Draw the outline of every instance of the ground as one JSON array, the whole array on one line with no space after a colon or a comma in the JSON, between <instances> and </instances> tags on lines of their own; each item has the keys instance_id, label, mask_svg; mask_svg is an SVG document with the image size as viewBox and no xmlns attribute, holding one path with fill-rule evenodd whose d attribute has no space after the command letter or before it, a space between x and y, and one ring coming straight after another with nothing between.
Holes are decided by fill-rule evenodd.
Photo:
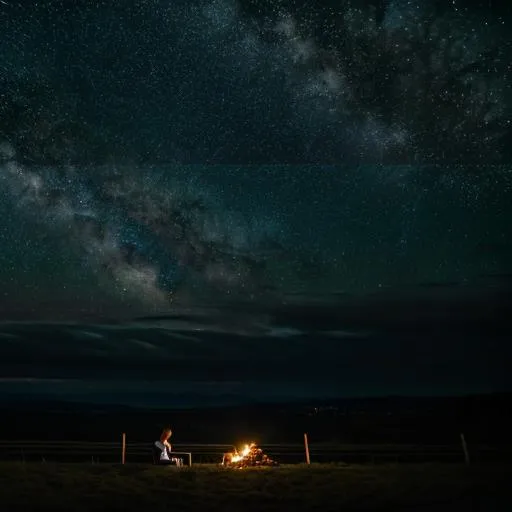
<instances>
[{"instance_id":1,"label":"ground","mask_svg":"<svg viewBox=\"0 0 512 512\"><path fill-rule=\"evenodd\" d=\"M101 510L148 511L173 510L183 512L190 510L250 512L254 510L275 511L291 510L298 511L352 511L369 510L439 512L459 510L499 511L512 510L512 502L507 495L507 480L508 468L495 466L467 466L444 464L351 466L353 465L302 465L232 470L210 465L198 465L188 468L161 467L131 464L125 466L101 464L0 463L0 505L3 510L97 511Z\"/></svg>"}]
</instances>

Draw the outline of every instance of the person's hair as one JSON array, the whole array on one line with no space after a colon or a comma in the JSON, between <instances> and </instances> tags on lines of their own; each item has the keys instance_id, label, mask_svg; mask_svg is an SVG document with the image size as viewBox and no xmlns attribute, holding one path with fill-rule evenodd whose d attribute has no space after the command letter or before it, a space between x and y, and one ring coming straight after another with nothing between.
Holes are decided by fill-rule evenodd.
<instances>
[{"instance_id":1,"label":"person's hair","mask_svg":"<svg viewBox=\"0 0 512 512\"><path fill-rule=\"evenodd\" d=\"M172 435L172 430L170 426L166 426L164 427L162 432L170 432Z\"/></svg>"}]
</instances>

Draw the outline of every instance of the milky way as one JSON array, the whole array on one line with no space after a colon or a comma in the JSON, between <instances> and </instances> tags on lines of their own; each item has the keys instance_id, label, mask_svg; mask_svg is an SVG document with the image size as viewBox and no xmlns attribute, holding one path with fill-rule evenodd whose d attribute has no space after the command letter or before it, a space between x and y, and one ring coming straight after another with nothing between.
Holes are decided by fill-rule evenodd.
<instances>
[{"instance_id":1,"label":"milky way","mask_svg":"<svg viewBox=\"0 0 512 512\"><path fill-rule=\"evenodd\" d=\"M82 255L83 261L95 271L109 276L118 292L160 310L166 310L183 288L194 291L196 299L214 290L228 296L243 293L245 298L259 296L271 283L266 281L266 258L284 250L271 225L258 218L245 219L208 193L208 188L185 176L187 172L157 173L154 169L150 177L137 173L136 169L96 168L94 177L75 167L57 168L26 167L16 162L14 149L4 143L2 150L5 161L2 167L3 183L9 187L18 209L44 229L65 237Z\"/></svg>"},{"instance_id":2,"label":"milky way","mask_svg":"<svg viewBox=\"0 0 512 512\"><path fill-rule=\"evenodd\" d=\"M509 17L497 11L478 11L462 0L441 7L437 2L331 2L211 0L207 1L74 2L52 1L36 3L0 2L0 169L6 213L1 227L3 272L7 281L4 296L18 295L20 281L37 297L31 286L53 274L104 296L103 301L141 302L144 311L168 311L177 300L273 300L285 293L341 290L350 292L441 280L464 281L480 274L508 272L506 208L511 179L508 170L511 107ZM312 164L308 167L279 167L275 164Z\"/></svg>"},{"instance_id":3,"label":"milky way","mask_svg":"<svg viewBox=\"0 0 512 512\"><path fill-rule=\"evenodd\" d=\"M21 159L50 162L101 162L107 159L175 163L409 163L501 161L509 155L505 142L510 136L511 93L509 20L502 11L470 9L470 3L460 0L445 4L426 1L311 2L250 0L246 2L227 0L182 2L146 1L124 5L103 1L70 5L60 0L31 5L6 2L0 8L2 31L0 77L2 94L0 134L15 145Z\"/></svg>"}]
</instances>

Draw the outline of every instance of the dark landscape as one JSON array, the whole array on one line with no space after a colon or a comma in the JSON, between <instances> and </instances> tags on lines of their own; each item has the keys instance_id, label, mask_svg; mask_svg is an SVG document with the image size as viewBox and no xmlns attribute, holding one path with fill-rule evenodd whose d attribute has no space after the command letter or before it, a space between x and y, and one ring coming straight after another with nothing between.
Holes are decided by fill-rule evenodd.
<instances>
[{"instance_id":1,"label":"dark landscape","mask_svg":"<svg viewBox=\"0 0 512 512\"><path fill-rule=\"evenodd\" d=\"M143 465L72 465L0 463L0 497L6 510L98 511L117 510L135 511L146 510L164 511L173 509L185 512L192 510L222 511L255 510L281 511L285 510L308 511L314 510L439 512L472 511L506 512L511 508L508 473L503 466L419 465L351 466L319 465L233 470L210 466L176 469Z\"/></svg>"},{"instance_id":2,"label":"dark landscape","mask_svg":"<svg viewBox=\"0 0 512 512\"><path fill-rule=\"evenodd\" d=\"M510 510L512 503L508 490L511 449L509 438L511 396L506 394L462 397L391 397L267 405L263 404L178 410L51 401L34 401L27 397L3 403L0 430L0 497L9 510L169 510L266 510L402 510L424 512L482 511L497 512ZM164 424L173 424L176 450L192 451L194 463L192 467L178 468L153 466L149 447ZM223 450L254 440L279 463L279 467L231 469L220 466ZM312 465L305 465L303 432L308 432ZM126 462L121 464L121 432L127 435ZM460 437L462 432L467 442L469 461L465 457Z\"/></svg>"},{"instance_id":3,"label":"dark landscape","mask_svg":"<svg viewBox=\"0 0 512 512\"><path fill-rule=\"evenodd\" d=\"M167 424L172 425L174 444L234 444L253 440L261 444L302 444L303 433L307 431L311 443L356 444L460 445L460 433L464 434L469 445L497 445L505 451L512 425L512 395L505 393L501 394L458 397L384 397L363 399L321 400L283 404L251 404L225 407L217 406L198 408L160 408L36 400L21 397L2 402L2 421L0 427L0 439L8 440L95 441L117 442L125 431L129 441L150 443L159 436L161 428Z\"/></svg>"}]
</instances>

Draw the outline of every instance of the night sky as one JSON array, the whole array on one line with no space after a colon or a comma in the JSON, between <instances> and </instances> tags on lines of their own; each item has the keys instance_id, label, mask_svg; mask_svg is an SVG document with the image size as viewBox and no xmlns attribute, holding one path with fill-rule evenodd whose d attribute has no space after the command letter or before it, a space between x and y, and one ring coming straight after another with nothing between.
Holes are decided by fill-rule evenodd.
<instances>
[{"instance_id":1,"label":"night sky","mask_svg":"<svg viewBox=\"0 0 512 512\"><path fill-rule=\"evenodd\" d=\"M470 393L511 389L504 362L510 357L508 316L512 311L512 65L511 9L492 1L378 0L357 1L191 0L0 2L0 393L153 404L192 404L295 397ZM169 387L165 397L154 392L163 380Z\"/></svg>"}]
</instances>

